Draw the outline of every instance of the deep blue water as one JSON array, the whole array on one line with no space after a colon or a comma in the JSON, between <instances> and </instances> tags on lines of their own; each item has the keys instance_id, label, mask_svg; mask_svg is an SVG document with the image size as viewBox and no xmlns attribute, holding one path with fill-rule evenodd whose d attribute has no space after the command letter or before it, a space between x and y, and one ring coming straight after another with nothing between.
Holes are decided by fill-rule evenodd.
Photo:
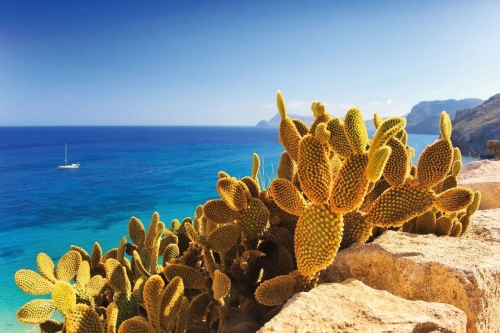
<instances>
[{"instance_id":1,"label":"deep blue water","mask_svg":"<svg viewBox=\"0 0 500 333\"><path fill-rule=\"evenodd\" d=\"M171 220L193 215L196 206L218 196L215 187L218 171L223 170L238 178L251 174L253 152L261 157L263 175L261 179L269 180L275 175L282 148L277 139L277 129L265 129L253 127L0 127L0 258L3 266L0 272L0 332L25 332L33 326L18 323L15 316L17 309L31 299L48 297L25 295L14 283L13 275L20 268L36 269L36 257L39 252L46 252L55 262L74 244L90 252L95 241L100 243L104 251L117 247L122 237L127 236L127 225L131 216L137 216L147 227L153 212L158 211L162 221L169 225ZM436 136L410 134L409 142L419 154ZM81 165L78 170L60 171L57 166L64 163L64 143L68 143L68 159Z\"/></svg>"}]
</instances>

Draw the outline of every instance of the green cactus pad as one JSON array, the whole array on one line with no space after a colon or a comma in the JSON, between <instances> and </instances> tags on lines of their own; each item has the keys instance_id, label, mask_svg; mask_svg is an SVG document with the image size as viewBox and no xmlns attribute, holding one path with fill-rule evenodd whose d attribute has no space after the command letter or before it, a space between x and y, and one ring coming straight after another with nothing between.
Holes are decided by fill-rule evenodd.
<instances>
[{"instance_id":1,"label":"green cactus pad","mask_svg":"<svg viewBox=\"0 0 500 333\"><path fill-rule=\"evenodd\" d=\"M467 208L466 213L466 215L470 215L469 216L475 213L479 207L481 200L481 194L479 191L475 191L473 194L473 199L471 203Z\"/></svg>"},{"instance_id":2,"label":"green cactus pad","mask_svg":"<svg viewBox=\"0 0 500 333\"><path fill-rule=\"evenodd\" d=\"M373 225L367 222L364 218L364 214L358 211L354 211L343 215L344 228L342 240L340 247L340 249L344 249L349 247L355 243L363 243L367 241L372 234Z\"/></svg>"},{"instance_id":3,"label":"green cactus pad","mask_svg":"<svg viewBox=\"0 0 500 333\"><path fill-rule=\"evenodd\" d=\"M417 217L415 224L415 233L422 234L436 234L437 230L437 224L436 217L435 213L431 210L424 213Z\"/></svg>"},{"instance_id":4,"label":"green cactus pad","mask_svg":"<svg viewBox=\"0 0 500 333\"><path fill-rule=\"evenodd\" d=\"M440 216L436 221L436 227L437 225L436 231L436 235L439 236L449 235L453 227L454 222L453 221L450 217L446 216Z\"/></svg>"},{"instance_id":5,"label":"green cactus pad","mask_svg":"<svg viewBox=\"0 0 500 333\"><path fill-rule=\"evenodd\" d=\"M65 324L66 328L66 333L82 333L86 332L105 333L105 328L104 323L95 310L87 305L83 304L76 304L74 310L68 313Z\"/></svg>"},{"instance_id":6,"label":"green cactus pad","mask_svg":"<svg viewBox=\"0 0 500 333\"><path fill-rule=\"evenodd\" d=\"M81 255L78 251L71 250L64 254L60 259L56 267L56 277L60 280L69 281L73 279L78 271L79 266L82 259Z\"/></svg>"},{"instance_id":7,"label":"green cactus pad","mask_svg":"<svg viewBox=\"0 0 500 333\"><path fill-rule=\"evenodd\" d=\"M391 154L385 166L383 173L384 178L390 185L395 187L403 184L409 175L410 171L409 164L410 156L408 156L407 151L405 145L400 141L396 139L392 138L387 143L388 146L391 147Z\"/></svg>"},{"instance_id":8,"label":"green cactus pad","mask_svg":"<svg viewBox=\"0 0 500 333\"><path fill-rule=\"evenodd\" d=\"M431 208L435 197L434 192L422 187L414 187L407 185L397 187L393 187L385 191L372 205L365 218L370 222L377 226L382 227L401 226L404 222L409 220L414 217L419 215Z\"/></svg>"},{"instance_id":9,"label":"green cactus pad","mask_svg":"<svg viewBox=\"0 0 500 333\"><path fill-rule=\"evenodd\" d=\"M23 292L33 295L42 295L51 293L53 289L53 283L49 281L45 278L36 272L31 270L25 269L21 269L16 272L14 278L17 285Z\"/></svg>"},{"instance_id":10,"label":"green cactus pad","mask_svg":"<svg viewBox=\"0 0 500 333\"><path fill-rule=\"evenodd\" d=\"M189 308L189 312L192 319L197 321L201 321L206 314L206 312L207 308L210 303L211 299L210 295L206 292L195 297L191 302Z\"/></svg>"},{"instance_id":11,"label":"green cactus pad","mask_svg":"<svg viewBox=\"0 0 500 333\"><path fill-rule=\"evenodd\" d=\"M246 186L242 183L241 183L235 178L231 178L227 177L218 180L217 185L217 190L221 198L226 204L230 208L235 211L243 210L247 205Z\"/></svg>"},{"instance_id":12,"label":"green cactus pad","mask_svg":"<svg viewBox=\"0 0 500 333\"><path fill-rule=\"evenodd\" d=\"M168 281L171 281L177 276L181 278L183 283L183 287L191 289L198 289L203 290L206 286L205 279L201 273L195 269L191 267L185 265L179 264L170 264L165 267L163 271Z\"/></svg>"},{"instance_id":13,"label":"green cactus pad","mask_svg":"<svg viewBox=\"0 0 500 333\"><path fill-rule=\"evenodd\" d=\"M144 318L140 316L135 316L124 321L120 326L118 330L118 333L151 333L155 332L149 324L147 320Z\"/></svg>"},{"instance_id":14,"label":"green cactus pad","mask_svg":"<svg viewBox=\"0 0 500 333\"><path fill-rule=\"evenodd\" d=\"M111 259L107 259L105 263L106 277L110 286L117 292L126 292L131 290L131 285L127 275L124 267L115 259L109 258Z\"/></svg>"},{"instance_id":15,"label":"green cactus pad","mask_svg":"<svg viewBox=\"0 0 500 333\"><path fill-rule=\"evenodd\" d=\"M170 260L177 258L180 254L179 247L176 245L178 244L169 244L165 249L162 256L162 261L164 265L165 265L170 262Z\"/></svg>"},{"instance_id":16,"label":"green cactus pad","mask_svg":"<svg viewBox=\"0 0 500 333\"><path fill-rule=\"evenodd\" d=\"M392 117L385 120L377 129L371 141L370 150L369 148L368 154L371 155L378 149L383 146L392 138L399 132L403 129L406 124L406 119L398 117Z\"/></svg>"},{"instance_id":17,"label":"green cactus pad","mask_svg":"<svg viewBox=\"0 0 500 333\"><path fill-rule=\"evenodd\" d=\"M52 302L61 313L65 316L74 309L77 301L77 297L75 292L72 286L69 282L63 281L58 281L54 286L52 294Z\"/></svg>"},{"instance_id":18,"label":"green cactus pad","mask_svg":"<svg viewBox=\"0 0 500 333\"><path fill-rule=\"evenodd\" d=\"M223 253L229 251L236 243L239 237L241 232L241 228L237 225L233 224L227 224L216 228L208 235L207 242L208 247L214 251L219 253Z\"/></svg>"},{"instance_id":19,"label":"green cactus pad","mask_svg":"<svg viewBox=\"0 0 500 333\"><path fill-rule=\"evenodd\" d=\"M129 221L128 228L128 233L133 243L138 246L142 246L145 240L145 230L144 226L141 221L137 218L136 217L132 217Z\"/></svg>"},{"instance_id":20,"label":"green cactus pad","mask_svg":"<svg viewBox=\"0 0 500 333\"><path fill-rule=\"evenodd\" d=\"M41 299L35 299L27 303L20 308L17 313L17 318L21 323L30 324L38 324L42 323L46 321L56 312L56 308L52 301L53 300Z\"/></svg>"},{"instance_id":21,"label":"green cactus pad","mask_svg":"<svg viewBox=\"0 0 500 333\"><path fill-rule=\"evenodd\" d=\"M459 237L461 235L462 231L462 224L460 222L456 222L453 227L449 234L449 236L454 237Z\"/></svg>"},{"instance_id":22,"label":"green cactus pad","mask_svg":"<svg viewBox=\"0 0 500 333\"><path fill-rule=\"evenodd\" d=\"M274 180L271 184L270 189L274 200L279 207L289 213L298 216L302 215L303 212L307 205L307 203L303 196L298 190L292 182L286 179L279 178Z\"/></svg>"},{"instance_id":23,"label":"green cactus pad","mask_svg":"<svg viewBox=\"0 0 500 333\"><path fill-rule=\"evenodd\" d=\"M319 205L312 205L307 208L297 222L295 233L295 246L294 251L296 256L298 269L301 274L305 276L309 276L327 267L335 257L341 241L343 230L343 225L342 216L336 212L332 210L325 204Z\"/></svg>"},{"instance_id":24,"label":"green cactus pad","mask_svg":"<svg viewBox=\"0 0 500 333\"><path fill-rule=\"evenodd\" d=\"M297 173L299 178L302 190L309 199L314 203L321 203L326 202L330 195L332 189L333 181L332 168L330 162L328 145L322 143L315 137L311 135L307 135L300 141L299 152L299 160Z\"/></svg>"},{"instance_id":25,"label":"green cactus pad","mask_svg":"<svg viewBox=\"0 0 500 333\"><path fill-rule=\"evenodd\" d=\"M453 156L453 148L450 141L441 139L426 147L418 159L417 166L416 175L420 185L429 188L431 188L443 180L448 173L451 167Z\"/></svg>"},{"instance_id":26,"label":"green cactus pad","mask_svg":"<svg viewBox=\"0 0 500 333\"><path fill-rule=\"evenodd\" d=\"M258 181L258 175L261 163L258 154L254 153L253 155L252 170L252 177L257 183Z\"/></svg>"},{"instance_id":27,"label":"green cactus pad","mask_svg":"<svg viewBox=\"0 0 500 333\"><path fill-rule=\"evenodd\" d=\"M386 167L387 162L392 155L391 151L391 147L387 146L382 146L384 147L379 148L375 153L370 156L366 169L366 177L369 182L375 182L379 180Z\"/></svg>"},{"instance_id":28,"label":"green cactus pad","mask_svg":"<svg viewBox=\"0 0 500 333\"><path fill-rule=\"evenodd\" d=\"M160 309L161 319L161 324L162 328L166 331L170 331L172 327L179 312L185 288L186 284L184 280L179 276L175 276L177 277L173 277L167 285L162 294L162 301Z\"/></svg>"},{"instance_id":29,"label":"green cactus pad","mask_svg":"<svg viewBox=\"0 0 500 333\"><path fill-rule=\"evenodd\" d=\"M296 171L296 167L294 162L286 151L281 154L279 163L278 168L278 178L282 178L291 181Z\"/></svg>"},{"instance_id":30,"label":"green cactus pad","mask_svg":"<svg viewBox=\"0 0 500 333\"><path fill-rule=\"evenodd\" d=\"M344 128L347 139L349 143L354 154L360 154L364 153L366 148L366 144L368 140L368 135L361 111L356 108L352 108L348 110L344 119Z\"/></svg>"},{"instance_id":31,"label":"green cactus pad","mask_svg":"<svg viewBox=\"0 0 500 333\"><path fill-rule=\"evenodd\" d=\"M223 299L226 295L227 296L231 288L231 282L230 278L219 270L215 270L214 275L212 286L213 294L214 299L219 300Z\"/></svg>"},{"instance_id":32,"label":"green cactus pad","mask_svg":"<svg viewBox=\"0 0 500 333\"><path fill-rule=\"evenodd\" d=\"M464 209L472 203L474 196L473 192L465 188L458 187L447 190L438 195L435 201L435 206L440 210L444 212L456 212Z\"/></svg>"},{"instance_id":33,"label":"green cactus pad","mask_svg":"<svg viewBox=\"0 0 500 333\"><path fill-rule=\"evenodd\" d=\"M262 201L258 199L251 198L248 203L247 207L239 213L239 221L238 225L241 227L242 235L245 240L250 240L257 239L262 236L265 231L269 225L269 219L270 215L269 211Z\"/></svg>"},{"instance_id":34,"label":"green cactus pad","mask_svg":"<svg viewBox=\"0 0 500 333\"><path fill-rule=\"evenodd\" d=\"M299 119L292 119L293 123L295 126L300 136L301 137L302 137L309 133L309 128L307 124L301 120Z\"/></svg>"},{"instance_id":35,"label":"green cactus pad","mask_svg":"<svg viewBox=\"0 0 500 333\"><path fill-rule=\"evenodd\" d=\"M38 269L42 276L49 280L50 281L56 283L57 279L55 275L55 266L51 258L46 254L42 252L37 255L37 259L36 260Z\"/></svg>"},{"instance_id":36,"label":"green cactus pad","mask_svg":"<svg viewBox=\"0 0 500 333\"><path fill-rule=\"evenodd\" d=\"M255 297L258 302L264 305L269 306L273 306L280 305L287 301L290 297L294 288L295 284L295 279L289 275L282 275L274 278L261 283L255 292Z\"/></svg>"},{"instance_id":37,"label":"green cactus pad","mask_svg":"<svg viewBox=\"0 0 500 333\"><path fill-rule=\"evenodd\" d=\"M148 321L152 328L156 331L160 331L160 308L161 306L163 289L165 285L163 279L158 275L153 275L145 283L143 292L144 304L147 313Z\"/></svg>"},{"instance_id":38,"label":"green cactus pad","mask_svg":"<svg viewBox=\"0 0 500 333\"><path fill-rule=\"evenodd\" d=\"M444 111L442 111L440 118L440 134L442 139L449 140L451 136L452 129L452 125L451 120L448 114Z\"/></svg>"},{"instance_id":39,"label":"green cactus pad","mask_svg":"<svg viewBox=\"0 0 500 333\"><path fill-rule=\"evenodd\" d=\"M330 133L330 145L334 152L343 158L349 157L353 152L350 144L345 133L344 127L343 123L339 117L335 117L330 119L327 124L327 128Z\"/></svg>"},{"instance_id":40,"label":"green cactus pad","mask_svg":"<svg viewBox=\"0 0 500 333\"><path fill-rule=\"evenodd\" d=\"M258 197L260 193L260 186L257 180L253 178L246 176L248 177L243 177L241 180L247 187L250 192L251 196L254 198L258 198Z\"/></svg>"},{"instance_id":41,"label":"green cactus pad","mask_svg":"<svg viewBox=\"0 0 500 333\"><path fill-rule=\"evenodd\" d=\"M229 223L235 220L238 214L226 204L223 200L214 199L212 200L208 200L203 206L203 211L206 218L210 221L214 223L222 224Z\"/></svg>"},{"instance_id":42,"label":"green cactus pad","mask_svg":"<svg viewBox=\"0 0 500 333\"><path fill-rule=\"evenodd\" d=\"M353 210L357 207L361 205L368 188L368 181L365 170L366 170L368 163L368 155L353 155L346 159L340 170L334 183L332 194L332 209L333 209L339 212L348 212Z\"/></svg>"}]
</instances>

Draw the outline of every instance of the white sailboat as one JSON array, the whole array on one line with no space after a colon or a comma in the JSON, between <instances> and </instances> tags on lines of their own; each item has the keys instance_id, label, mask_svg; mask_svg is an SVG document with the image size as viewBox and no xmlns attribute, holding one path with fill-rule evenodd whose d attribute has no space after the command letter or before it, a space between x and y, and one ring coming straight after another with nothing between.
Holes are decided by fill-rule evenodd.
<instances>
[{"instance_id":1,"label":"white sailboat","mask_svg":"<svg viewBox=\"0 0 500 333\"><path fill-rule=\"evenodd\" d=\"M80 164L78 163L68 163L67 156L67 143L65 143L65 164L63 165L61 165L57 168L60 170L75 169L79 168Z\"/></svg>"}]
</instances>

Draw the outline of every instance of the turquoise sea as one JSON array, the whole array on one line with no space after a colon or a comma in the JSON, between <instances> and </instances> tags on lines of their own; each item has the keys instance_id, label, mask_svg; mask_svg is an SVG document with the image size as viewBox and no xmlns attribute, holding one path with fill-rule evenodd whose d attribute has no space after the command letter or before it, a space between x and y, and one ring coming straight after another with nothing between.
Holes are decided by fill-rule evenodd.
<instances>
[{"instance_id":1,"label":"turquoise sea","mask_svg":"<svg viewBox=\"0 0 500 333\"><path fill-rule=\"evenodd\" d=\"M215 187L218 171L223 170L236 177L240 178L251 174L253 152L261 157L261 178L267 182L275 175L282 148L277 139L277 129L249 127L0 127L0 258L2 266L0 273L0 332L36 332L32 326L19 323L16 318L16 311L30 299L51 297L28 295L19 290L14 281L14 272L23 268L36 270L36 255L41 252L48 254L55 262L74 244L90 252L95 241L100 243L104 251L117 247L122 237L127 235L127 225L131 216L137 216L147 227L153 212L158 211L162 221L169 225L171 220L192 216L197 205L218 196ZM409 142L419 155L426 145L433 142L438 136L409 134ZM56 168L64 162L64 144L68 143L68 159L81 165L79 169L62 171Z\"/></svg>"}]
</instances>

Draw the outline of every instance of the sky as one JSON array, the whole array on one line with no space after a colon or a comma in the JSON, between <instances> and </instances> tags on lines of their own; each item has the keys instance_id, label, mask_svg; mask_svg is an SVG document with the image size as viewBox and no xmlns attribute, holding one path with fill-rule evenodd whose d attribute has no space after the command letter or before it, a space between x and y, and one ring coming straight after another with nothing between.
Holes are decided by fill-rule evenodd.
<instances>
[{"instance_id":1,"label":"sky","mask_svg":"<svg viewBox=\"0 0 500 333\"><path fill-rule=\"evenodd\" d=\"M311 101L322 101L331 115L342 117L352 105L361 109L366 120L372 118L375 111L383 117L408 113L419 101L473 98L485 99L500 92L500 1L427 0L365 1L260 1L185 0L171 1L61 1L5 0L0 3L0 126L91 125L196 125L253 126L261 120L269 120L277 113L276 92L282 90L289 114L311 115Z\"/></svg>"}]
</instances>

